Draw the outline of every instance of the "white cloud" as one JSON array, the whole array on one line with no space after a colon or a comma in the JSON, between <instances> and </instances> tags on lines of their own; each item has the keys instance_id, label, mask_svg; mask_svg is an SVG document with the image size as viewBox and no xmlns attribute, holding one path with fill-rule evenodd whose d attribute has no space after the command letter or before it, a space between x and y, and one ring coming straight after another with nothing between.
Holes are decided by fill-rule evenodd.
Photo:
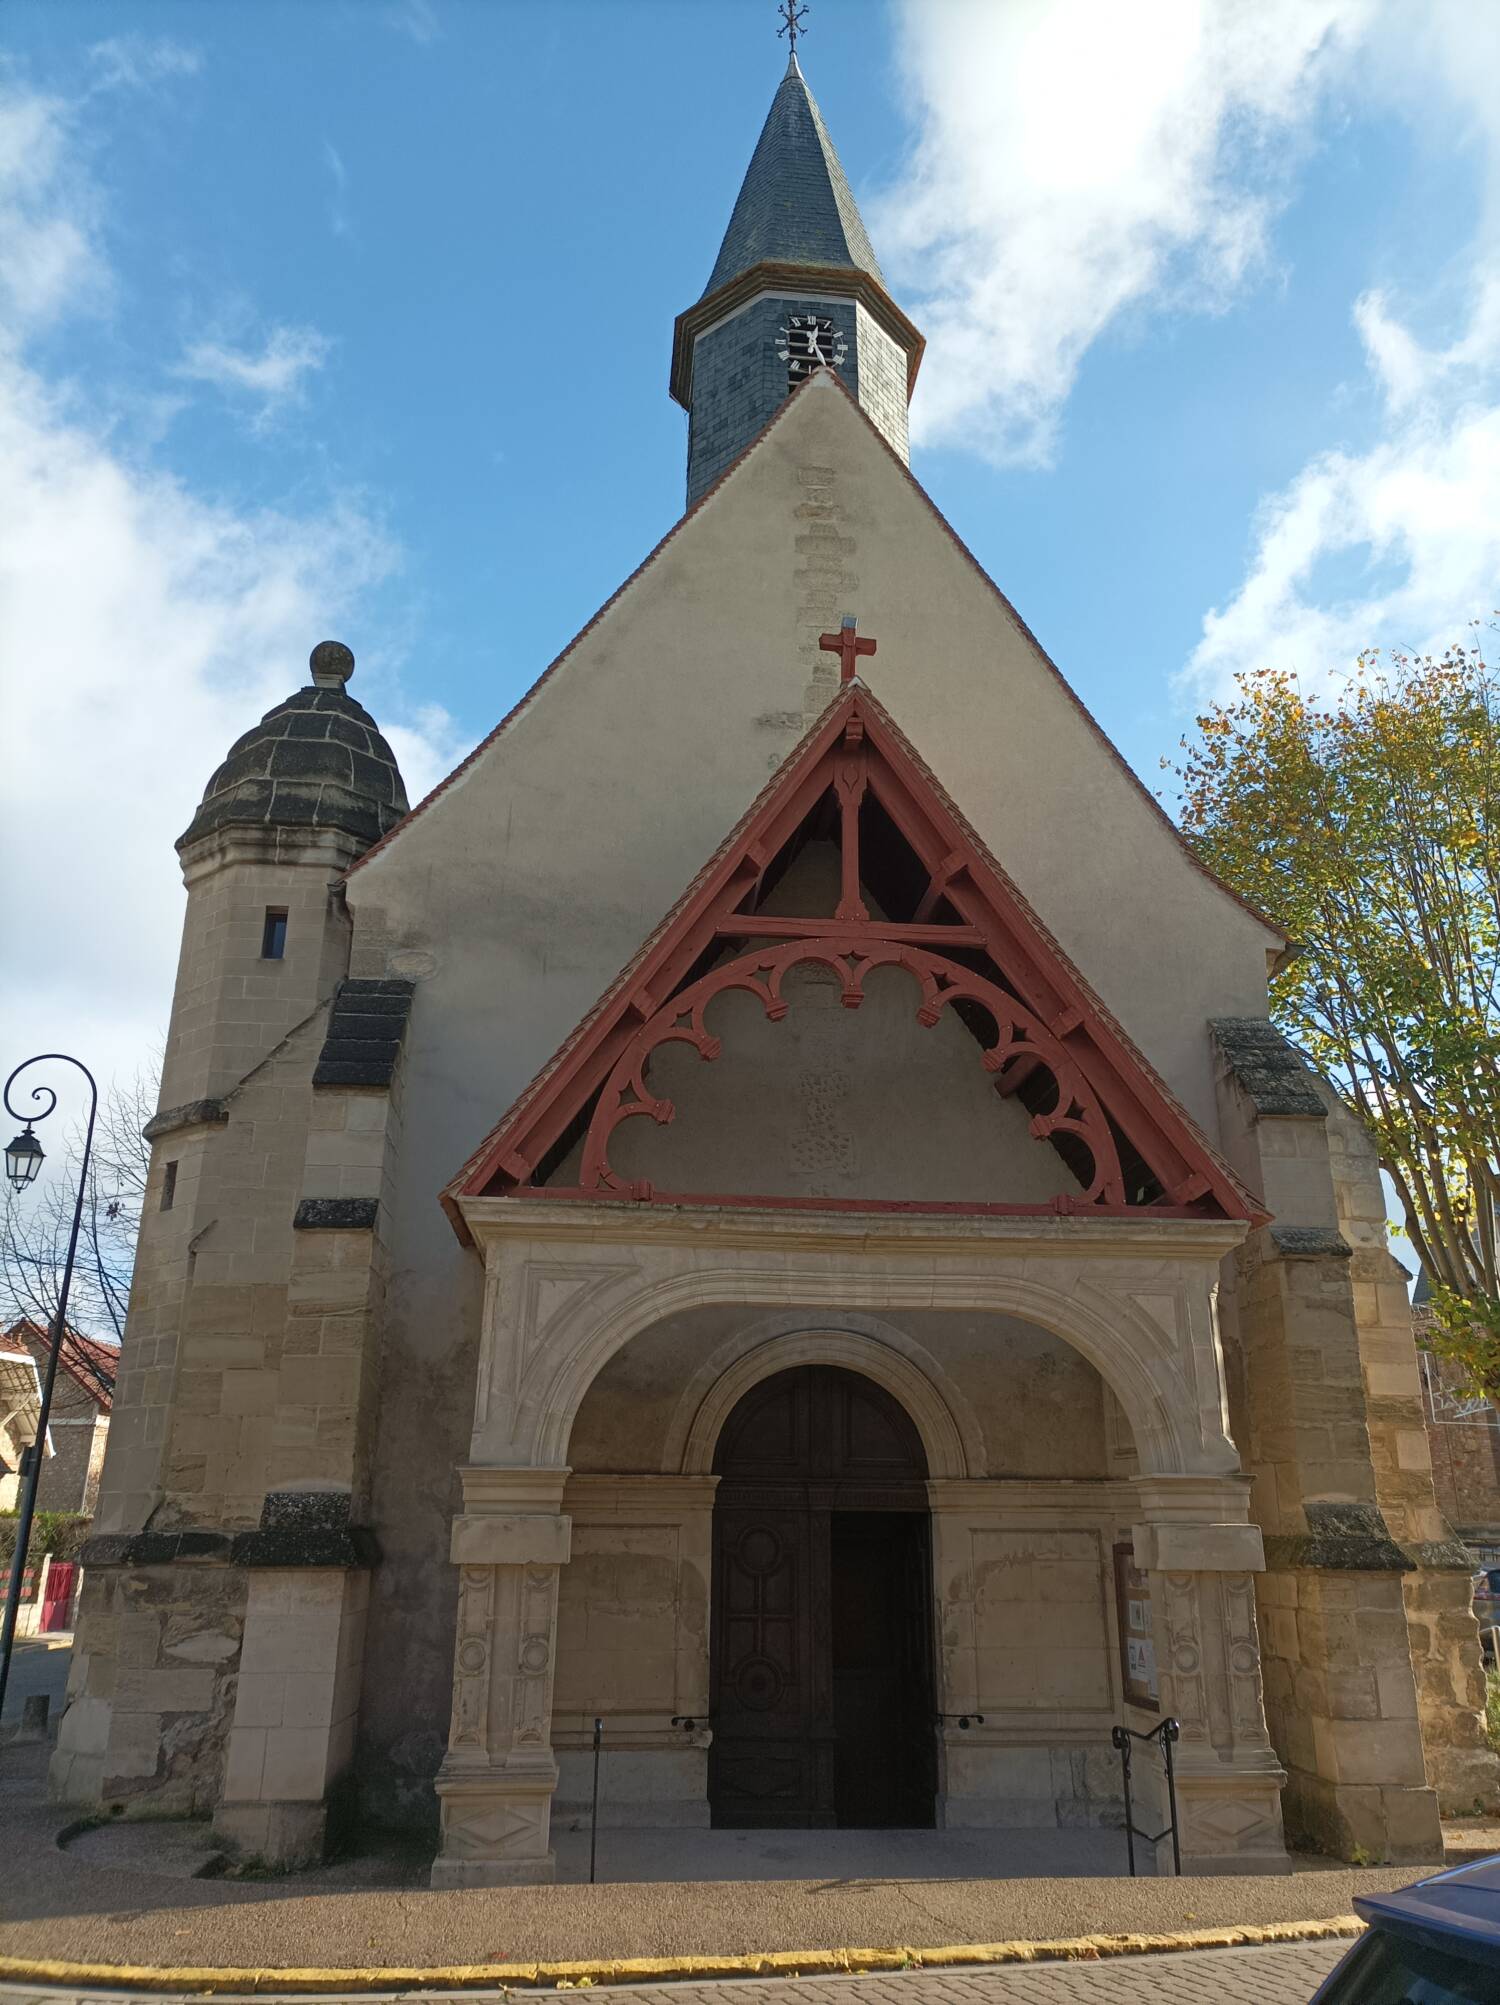
<instances>
[{"instance_id":1,"label":"white cloud","mask_svg":"<svg viewBox=\"0 0 1500 2005\"><path fill-rule=\"evenodd\" d=\"M349 173L342 155L332 142L325 138L323 145L323 159L331 178L332 187L328 212L330 230L337 236L349 235L351 227L348 206Z\"/></svg>"},{"instance_id":2,"label":"white cloud","mask_svg":"<svg viewBox=\"0 0 1500 2005\"><path fill-rule=\"evenodd\" d=\"M190 344L174 372L185 379L204 382L230 393L243 393L257 402L257 420L267 421L284 406L299 402L305 391L305 378L323 367L333 346L326 336L312 328L282 325L274 327L259 351L232 345L224 339L203 339Z\"/></svg>"},{"instance_id":3,"label":"white cloud","mask_svg":"<svg viewBox=\"0 0 1500 2005\"><path fill-rule=\"evenodd\" d=\"M61 99L26 92L0 80L0 341L14 340L50 325L63 310L102 305L110 290L110 277L97 240L97 200L69 154L71 110Z\"/></svg>"},{"instance_id":4,"label":"white cloud","mask_svg":"<svg viewBox=\"0 0 1500 2005\"><path fill-rule=\"evenodd\" d=\"M1157 0L1149 9L1066 0L898 0L900 58L919 130L908 175L872 212L873 231L930 345L912 418L918 441L972 445L992 459L1044 463L1084 352L1121 314L1145 301L1210 310L1222 306L1267 253L1267 231L1324 86L1368 29L1375 0Z\"/></svg>"},{"instance_id":5,"label":"white cloud","mask_svg":"<svg viewBox=\"0 0 1500 2005\"><path fill-rule=\"evenodd\" d=\"M1426 348L1392 314L1385 298L1369 294L1356 304L1355 318L1386 405L1384 434L1364 451L1332 450L1315 457L1283 491L1262 504L1248 574L1228 606L1210 612L1185 674L1200 695L1220 695L1235 673L1272 664L1315 678L1348 668L1359 651L1377 643L1438 652L1500 603L1500 273L1480 273L1465 327L1449 345ZM1334 565L1343 571L1346 586L1337 592L1324 581Z\"/></svg>"},{"instance_id":6,"label":"white cloud","mask_svg":"<svg viewBox=\"0 0 1500 2005\"><path fill-rule=\"evenodd\" d=\"M125 35L106 39L92 46L88 52L94 71L94 90L128 89L139 90L174 77L194 75L200 70L202 60L199 51L164 38Z\"/></svg>"},{"instance_id":7,"label":"white cloud","mask_svg":"<svg viewBox=\"0 0 1500 2005\"><path fill-rule=\"evenodd\" d=\"M168 467L122 449L106 415L115 385L89 385L97 400L86 405L73 385L48 382L15 344L0 347L0 734L6 744L5 938L9 946L0 1054L71 1048L106 1078L129 1075L159 1041L166 1023L181 923L182 889L173 846L228 745L265 710L304 682L306 654L317 639L342 633L358 645L368 594L398 566L400 554L361 495L338 495L294 510L242 508L200 493ZM0 105L0 243L16 241L17 159L22 236L83 244L84 255L57 262L45 309L52 319L82 304L109 274L70 152L68 106L16 91ZM442 711L426 710L392 733L414 798L452 762L454 728ZM388 722L392 678L363 662L356 688ZM268 377L248 384L261 395L277 384L274 354Z\"/></svg>"},{"instance_id":8,"label":"white cloud","mask_svg":"<svg viewBox=\"0 0 1500 2005\"><path fill-rule=\"evenodd\" d=\"M421 46L428 45L441 35L442 29L433 0L399 0L399 4L388 7L385 17L389 25Z\"/></svg>"}]
</instances>

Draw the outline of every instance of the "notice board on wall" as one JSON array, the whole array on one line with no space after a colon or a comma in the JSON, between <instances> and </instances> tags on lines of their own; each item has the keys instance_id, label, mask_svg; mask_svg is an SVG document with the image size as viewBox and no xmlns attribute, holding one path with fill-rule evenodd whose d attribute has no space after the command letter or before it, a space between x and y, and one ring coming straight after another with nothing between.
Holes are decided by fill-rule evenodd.
<instances>
[{"instance_id":1,"label":"notice board on wall","mask_svg":"<svg viewBox=\"0 0 1500 2005\"><path fill-rule=\"evenodd\" d=\"M1149 1576L1135 1564L1132 1544L1119 1542L1113 1548L1123 1691L1126 1703L1157 1710L1159 1701Z\"/></svg>"}]
</instances>

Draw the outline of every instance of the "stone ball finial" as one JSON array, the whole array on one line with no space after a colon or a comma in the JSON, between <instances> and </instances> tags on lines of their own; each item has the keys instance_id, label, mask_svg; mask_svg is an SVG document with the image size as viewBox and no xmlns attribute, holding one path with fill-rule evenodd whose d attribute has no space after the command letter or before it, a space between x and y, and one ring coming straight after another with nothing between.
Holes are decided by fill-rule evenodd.
<instances>
[{"instance_id":1,"label":"stone ball finial","mask_svg":"<svg viewBox=\"0 0 1500 2005\"><path fill-rule=\"evenodd\" d=\"M320 688L341 689L354 672L355 658L351 650L344 644L333 640L325 640L316 645L311 652L309 662L313 683Z\"/></svg>"}]
</instances>

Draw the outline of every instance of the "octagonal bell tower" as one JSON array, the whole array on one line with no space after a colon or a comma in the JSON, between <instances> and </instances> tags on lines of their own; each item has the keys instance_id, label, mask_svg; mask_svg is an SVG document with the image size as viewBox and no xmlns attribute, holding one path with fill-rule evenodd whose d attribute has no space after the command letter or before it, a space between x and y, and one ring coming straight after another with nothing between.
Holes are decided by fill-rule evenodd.
<instances>
[{"instance_id":1,"label":"octagonal bell tower","mask_svg":"<svg viewBox=\"0 0 1500 2005\"><path fill-rule=\"evenodd\" d=\"M761 431L788 394L820 368L834 368L899 456L908 458L908 406L924 344L921 334L891 298L836 151L794 52L770 108L704 295L675 322L671 394L689 413L688 505L692 505Z\"/></svg>"}]
</instances>

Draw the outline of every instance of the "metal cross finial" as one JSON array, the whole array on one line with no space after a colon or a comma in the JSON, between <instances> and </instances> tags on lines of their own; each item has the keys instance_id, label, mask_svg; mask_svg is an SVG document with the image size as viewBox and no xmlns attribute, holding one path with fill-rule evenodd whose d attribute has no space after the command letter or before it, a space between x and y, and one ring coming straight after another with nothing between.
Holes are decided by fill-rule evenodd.
<instances>
[{"instance_id":1,"label":"metal cross finial","mask_svg":"<svg viewBox=\"0 0 1500 2005\"><path fill-rule=\"evenodd\" d=\"M795 59L796 43L799 33L806 33L802 25L808 14L808 7L797 4L797 0L780 0L779 12L783 18L784 25L778 29L778 37L788 36L791 56Z\"/></svg>"}]
</instances>

